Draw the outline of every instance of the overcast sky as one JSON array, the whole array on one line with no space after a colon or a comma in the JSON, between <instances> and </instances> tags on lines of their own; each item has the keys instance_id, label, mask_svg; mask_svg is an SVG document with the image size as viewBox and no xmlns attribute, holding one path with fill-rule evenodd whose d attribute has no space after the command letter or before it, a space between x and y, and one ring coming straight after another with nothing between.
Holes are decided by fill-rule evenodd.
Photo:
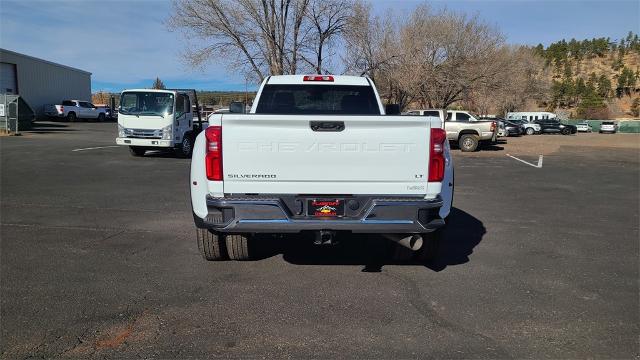
<instances>
[{"instance_id":1,"label":"overcast sky","mask_svg":"<svg viewBox=\"0 0 640 360\"><path fill-rule=\"evenodd\" d=\"M62 0L0 0L0 47L92 72L92 90L118 91L128 87L149 87L157 75L169 86L213 90L243 90L245 85L241 75L214 63L202 70L189 69L179 58L185 42L179 33L168 32L163 22L169 15L172 2L163 0L100 1ZM604 37L618 39L625 36L629 31L640 32L640 0L598 1L581 1L457 0L453 1L430 1L433 8L446 7L452 10L478 15L487 22L498 27L512 44L545 44L562 39ZM423 1L373 0L374 10L382 15L392 8L396 14L406 13Z\"/></svg>"}]
</instances>

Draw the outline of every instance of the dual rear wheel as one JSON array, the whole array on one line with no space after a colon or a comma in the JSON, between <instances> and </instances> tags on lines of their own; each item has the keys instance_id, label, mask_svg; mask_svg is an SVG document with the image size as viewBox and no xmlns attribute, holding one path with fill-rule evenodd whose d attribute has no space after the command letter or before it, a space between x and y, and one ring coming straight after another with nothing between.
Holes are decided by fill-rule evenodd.
<instances>
[{"instance_id":1,"label":"dual rear wheel","mask_svg":"<svg viewBox=\"0 0 640 360\"><path fill-rule=\"evenodd\" d=\"M197 228L197 240L199 252L205 260L212 261L236 260L241 261L251 260L250 243L252 239L249 235L241 234L230 234L224 235L216 233L206 229L201 229ZM441 239L441 229L432 233L427 234L423 234L423 244L421 248L414 252L398 246L399 253L410 253L410 257L416 260L427 262L432 262L438 257ZM397 251L395 257L399 256Z\"/></svg>"},{"instance_id":2,"label":"dual rear wheel","mask_svg":"<svg viewBox=\"0 0 640 360\"><path fill-rule=\"evenodd\" d=\"M223 235L215 233L206 229L197 229L197 238L199 251L205 260L212 261L220 261L229 259L234 260L250 260L249 244L251 239L248 235L238 234L233 234Z\"/></svg>"}]
</instances>

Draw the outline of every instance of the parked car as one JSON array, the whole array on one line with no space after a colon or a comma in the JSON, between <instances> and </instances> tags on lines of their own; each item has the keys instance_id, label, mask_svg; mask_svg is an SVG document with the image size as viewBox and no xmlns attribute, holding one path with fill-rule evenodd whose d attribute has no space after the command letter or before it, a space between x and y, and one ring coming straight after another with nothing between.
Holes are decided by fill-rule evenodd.
<instances>
[{"instance_id":1,"label":"parked car","mask_svg":"<svg viewBox=\"0 0 640 360\"><path fill-rule=\"evenodd\" d=\"M491 144L497 142L498 132L497 121L489 120L482 120L476 115L471 112L460 110L447 110L445 118L444 110L430 109L424 110L412 110L405 113L408 115L434 116L443 119L448 140L458 144L459 148L464 152L475 152L480 144Z\"/></svg>"},{"instance_id":2,"label":"parked car","mask_svg":"<svg viewBox=\"0 0 640 360\"><path fill-rule=\"evenodd\" d=\"M519 136L525 134L525 128L520 124L515 123L510 121L507 121L501 118L493 117L481 117L481 120L489 120L496 121L498 125L498 135L504 137L515 136Z\"/></svg>"},{"instance_id":3,"label":"parked car","mask_svg":"<svg viewBox=\"0 0 640 360\"><path fill-rule=\"evenodd\" d=\"M580 122L582 123L578 123L576 126L578 132L592 132L592 126L586 122Z\"/></svg>"},{"instance_id":4,"label":"parked car","mask_svg":"<svg viewBox=\"0 0 640 360\"><path fill-rule=\"evenodd\" d=\"M509 122L523 126L525 135L529 135L540 134L541 132L541 127L539 124L530 122L523 120L509 120Z\"/></svg>"},{"instance_id":5,"label":"parked car","mask_svg":"<svg viewBox=\"0 0 640 360\"><path fill-rule=\"evenodd\" d=\"M564 124L559 121L555 119L547 119L543 120L534 121L541 126L541 133L559 133L564 135L568 135L577 133L577 127L573 125Z\"/></svg>"},{"instance_id":6,"label":"parked car","mask_svg":"<svg viewBox=\"0 0 640 360\"><path fill-rule=\"evenodd\" d=\"M65 100L59 105L52 105L50 104L44 105L44 111L47 116L57 118L63 118L70 122L74 122L78 119L96 119L103 122L106 118L106 113L104 108L99 108L87 101L73 100Z\"/></svg>"},{"instance_id":7,"label":"parked car","mask_svg":"<svg viewBox=\"0 0 640 360\"><path fill-rule=\"evenodd\" d=\"M613 122L602 122L599 132L600 133L616 133L618 128L617 124Z\"/></svg>"},{"instance_id":8,"label":"parked car","mask_svg":"<svg viewBox=\"0 0 640 360\"><path fill-rule=\"evenodd\" d=\"M308 232L315 235L315 244L332 244L337 232L382 234L391 241L415 251L415 255L425 260L436 254L433 250L438 241L437 231L444 226L451 209L453 189L453 166L446 134L441 118L400 116L398 105L383 105L371 80L365 77L321 75L282 75L267 77L262 83L249 114L241 106L230 106L230 114L210 114L207 128L196 138L190 170L190 194L199 250L206 260L246 260L251 258L254 235Z\"/></svg>"},{"instance_id":9,"label":"parked car","mask_svg":"<svg viewBox=\"0 0 640 360\"><path fill-rule=\"evenodd\" d=\"M505 131L506 129L506 136L520 136L524 134L525 132L524 126L508 121L503 121L504 126L503 124Z\"/></svg>"}]
</instances>

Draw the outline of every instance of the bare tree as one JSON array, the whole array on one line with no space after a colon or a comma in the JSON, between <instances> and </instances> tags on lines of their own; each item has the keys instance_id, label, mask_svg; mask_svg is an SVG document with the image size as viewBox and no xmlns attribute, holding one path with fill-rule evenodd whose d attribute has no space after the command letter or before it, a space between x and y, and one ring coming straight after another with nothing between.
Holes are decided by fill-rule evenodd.
<instances>
[{"instance_id":1,"label":"bare tree","mask_svg":"<svg viewBox=\"0 0 640 360\"><path fill-rule=\"evenodd\" d=\"M312 45L310 51L315 55L313 60L307 58L307 62L314 67L317 74L321 74L326 71L323 67L323 63L327 55L326 50L343 32L351 15L353 4L351 1L343 0L311 0L307 13L307 18L309 22L309 43Z\"/></svg>"},{"instance_id":2,"label":"bare tree","mask_svg":"<svg viewBox=\"0 0 640 360\"><path fill-rule=\"evenodd\" d=\"M508 90L515 86L510 79L515 79L535 89L535 56L523 50L506 46L500 32L476 18L445 10L434 12L426 5L420 5L407 16L386 16L384 20L372 15L368 4L360 2L354 8L354 16L350 18L345 37L347 45L345 60L349 72L356 73L360 70L374 78L382 94L388 101L400 104L402 108L410 104L425 108L445 108L455 103L464 104L484 111L514 100L518 96L524 96L522 92ZM500 93L500 105L491 97ZM525 94L529 97L535 90Z\"/></svg>"},{"instance_id":3,"label":"bare tree","mask_svg":"<svg viewBox=\"0 0 640 360\"><path fill-rule=\"evenodd\" d=\"M315 69L320 73L323 69L327 48L340 36L350 11L352 0L174 0L172 16L166 21L169 29L182 31L192 44L187 55L187 62L194 66L203 66L209 61L223 62L234 69L240 69L250 78L260 81L269 75L294 74L303 69Z\"/></svg>"},{"instance_id":4,"label":"bare tree","mask_svg":"<svg viewBox=\"0 0 640 360\"><path fill-rule=\"evenodd\" d=\"M465 100L465 107L478 112L486 114L494 111L501 115L522 107L529 102L543 102L550 86L547 74L544 73L544 60L531 49L523 46L504 46L500 51L497 61L501 68L491 82L486 83L474 89Z\"/></svg>"},{"instance_id":5,"label":"bare tree","mask_svg":"<svg viewBox=\"0 0 640 360\"><path fill-rule=\"evenodd\" d=\"M188 52L187 60L191 65L200 66L211 60L224 62L232 68L241 69L252 77L260 81L268 75L290 74L296 72L300 61L299 56L301 45L305 39L301 35L302 25L310 0L174 0L172 16L168 19L167 24L170 29L183 31L187 38L199 40Z\"/></svg>"},{"instance_id":6,"label":"bare tree","mask_svg":"<svg viewBox=\"0 0 640 360\"><path fill-rule=\"evenodd\" d=\"M403 57L401 64L403 77L400 82L413 94L422 106L445 108L455 102L465 99L473 90L483 86L494 87L498 85L494 79L503 69L500 56L503 45L503 37L498 31L483 23L478 18L443 10L433 13L427 5L420 5L415 10L407 22L402 25L400 39Z\"/></svg>"},{"instance_id":7,"label":"bare tree","mask_svg":"<svg viewBox=\"0 0 640 360\"><path fill-rule=\"evenodd\" d=\"M399 63L402 57L401 50L398 46L398 23L394 22L392 16L387 16L383 19L378 16L374 16L371 11L371 4L359 1L353 5L353 10L344 31L345 49L343 60L346 69L346 73L358 75L368 75L376 84L383 98L389 103L397 103L404 107L412 101L412 96L401 87L398 81L400 68Z\"/></svg>"},{"instance_id":8,"label":"bare tree","mask_svg":"<svg viewBox=\"0 0 640 360\"><path fill-rule=\"evenodd\" d=\"M92 103L95 104L108 104L111 96L112 95L104 91L101 90L97 92L92 94Z\"/></svg>"}]
</instances>

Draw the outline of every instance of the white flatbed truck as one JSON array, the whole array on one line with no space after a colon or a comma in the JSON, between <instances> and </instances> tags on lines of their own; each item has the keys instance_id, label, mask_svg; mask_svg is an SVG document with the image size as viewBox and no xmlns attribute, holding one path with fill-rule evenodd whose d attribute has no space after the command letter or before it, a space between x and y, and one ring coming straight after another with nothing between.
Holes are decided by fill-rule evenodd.
<instances>
[{"instance_id":1,"label":"white flatbed truck","mask_svg":"<svg viewBox=\"0 0 640 360\"><path fill-rule=\"evenodd\" d=\"M183 157L191 157L194 141L197 135L206 127L206 123L202 121L196 92L192 90L169 89L165 90L145 89L132 89L122 91L120 98L120 105L118 111L118 136L116 140L116 144L129 147L131 154L135 156L143 156L147 150L173 150ZM192 100L195 104L196 119L192 106Z\"/></svg>"}]
</instances>

